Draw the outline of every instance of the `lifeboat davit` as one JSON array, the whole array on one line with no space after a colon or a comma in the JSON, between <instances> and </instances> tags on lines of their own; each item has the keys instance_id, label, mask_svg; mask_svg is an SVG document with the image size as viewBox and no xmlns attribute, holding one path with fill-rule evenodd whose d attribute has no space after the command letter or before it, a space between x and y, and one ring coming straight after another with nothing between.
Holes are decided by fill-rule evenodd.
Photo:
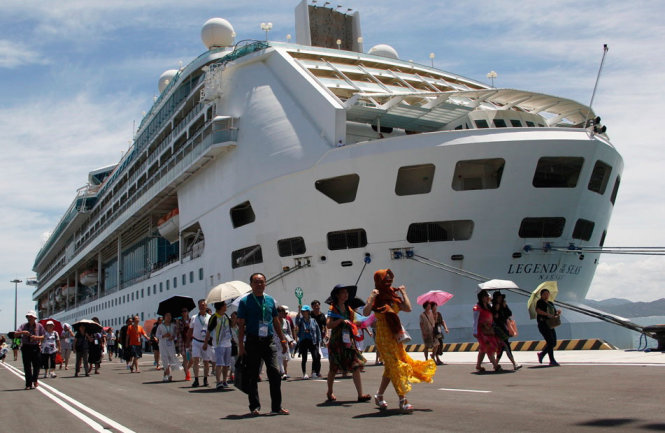
<instances>
[{"instance_id":1,"label":"lifeboat davit","mask_svg":"<svg viewBox=\"0 0 665 433\"><path fill-rule=\"evenodd\" d=\"M176 242L179 238L179 209L175 208L163 217L158 220L158 230L161 236L163 237L171 243Z\"/></svg>"},{"instance_id":2,"label":"lifeboat davit","mask_svg":"<svg viewBox=\"0 0 665 433\"><path fill-rule=\"evenodd\" d=\"M79 278L79 281L82 285L87 287L96 285L98 280L98 274L97 270L91 269L82 272ZM74 293L74 288L72 288L72 296Z\"/></svg>"}]
</instances>

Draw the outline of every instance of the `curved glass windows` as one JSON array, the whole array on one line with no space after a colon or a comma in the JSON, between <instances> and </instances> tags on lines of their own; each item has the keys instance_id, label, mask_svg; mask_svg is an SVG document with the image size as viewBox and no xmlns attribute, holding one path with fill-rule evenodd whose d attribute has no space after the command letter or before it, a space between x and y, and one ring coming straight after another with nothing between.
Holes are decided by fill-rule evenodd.
<instances>
[{"instance_id":1,"label":"curved glass windows","mask_svg":"<svg viewBox=\"0 0 665 433\"><path fill-rule=\"evenodd\" d=\"M572 188L576 187L583 164L585 158L579 157L543 157L539 159L532 183L535 188Z\"/></svg>"},{"instance_id":2,"label":"curved glass windows","mask_svg":"<svg viewBox=\"0 0 665 433\"><path fill-rule=\"evenodd\" d=\"M610 200L613 205L615 204L616 196L617 198L618 191L620 184L620 178L621 177L617 176L611 196Z\"/></svg>"},{"instance_id":3,"label":"curved glass windows","mask_svg":"<svg viewBox=\"0 0 665 433\"><path fill-rule=\"evenodd\" d=\"M398 173L395 188L395 193L399 196L430 193L434 177L435 167L433 164L422 164L418 165L400 167Z\"/></svg>"},{"instance_id":4,"label":"curved glass windows","mask_svg":"<svg viewBox=\"0 0 665 433\"><path fill-rule=\"evenodd\" d=\"M565 218L561 217L544 217L540 218L524 218L519 229L519 237L524 238L556 238L562 235L565 224Z\"/></svg>"},{"instance_id":5,"label":"curved glass windows","mask_svg":"<svg viewBox=\"0 0 665 433\"><path fill-rule=\"evenodd\" d=\"M411 243L450 241L467 240L471 238L474 226L473 220L455 220L453 221L442 221L434 222L414 223L410 224L407 234L407 241Z\"/></svg>"},{"instance_id":6,"label":"curved glass windows","mask_svg":"<svg viewBox=\"0 0 665 433\"><path fill-rule=\"evenodd\" d=\"M250 202L247 201L237 205L230 209L230 214L232 222L234 229L251 223L255 221L255 216Z\"/></svg>"},{"instance_id":7,"label":"curved glass windows","mask_svg":"<svg viewBox=\"0 0 665 433\"><path fill-rule=\"evenodd\" d=\"M495 189L499 187L504 169L505 164L505 160L501 158L468 160L457 162L452 182L452 188L457 191L488 189Z\"/></svg>"},{"instance_id":8,"label":"curved glass windows","mask_svg":"<svg viewBox=\"0 0 665 433\"><path fill-rule=\"evenodd\" d=\"M331 232L327 233L327 238L328 248L331 250L337 250L359 248L363 247L367 245L367 238L365 230L360 228L361 229L355 229Z\"/></svg>"},{"instance_id":9,"label":"curved glass windows","mask_svg":"<svg viewBox=\"0 0 665 433\"><path fill-rule=\"evenodd\" d=\"M260 245L254 245L252 246L246 247L232 252L232 268L236 268L261 263L263 262L262 251Z\"/></svg>"},{"instance_id":10,"label":"curved glass windows","mask_svg":"<svg viewBox=\"0 0 665 433\"><path fill-rule=\"evenodd\" d=\"M322 193L339 204L352 202L355 200L359 183L359 177L356 173L330 178L317 180L315 183L315 188Z\"/></svg>"},{"instance_id":11,"label":"curved glass windows","mask_svg":"<svg viewBox=\"0 0 665 433\"><path fill-rule=\"evenodd\" d=\"M293 237L295 238L282 239L277 242L279 256L284 257L298 255L306 253L306 248L304 240L302 237Z\"/></svg>"},{"instance_id":12,"label":"curved glass windows","mask_svg":"<svg viewBox=\"0 0 665 433\"><path fill-rule=\"evenodd\" d=\"M612 169L609 165L601 161L597 161L592 172L591 177L588 184L588 189L599 194L604 195L609 179Z\"/></svg>"},{"instance_id":13,"label":"curved glass windows","mask_svg":"<svg viewBox=\"0 0 665 433\"><path fill-rule=\"evenodd\" d=\"M574 228L572 237L575 239L579 239L583 240L588 241L590 240L594 229L595 223L591 221L584 219L578 219Z\"/></svg>"}]
</instances>

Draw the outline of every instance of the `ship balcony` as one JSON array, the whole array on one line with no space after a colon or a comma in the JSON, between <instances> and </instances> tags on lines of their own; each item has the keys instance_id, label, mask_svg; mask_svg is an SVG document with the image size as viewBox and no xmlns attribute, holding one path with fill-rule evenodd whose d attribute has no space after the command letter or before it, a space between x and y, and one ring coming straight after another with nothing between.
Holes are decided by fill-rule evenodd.
<instances>
[{"instance_id":1,"label":"ship balcony","mask_svg":"<svg viewBox=\"0 0 665 433\"><path fill-rule=\"evenodd\" d=\"M213 119L212 126L212 136L213 146L229 150L237 146L238 133L238 129L236 126L238 122L238 118L227 116L217 116Z\"/></svg>"}]
</instances>

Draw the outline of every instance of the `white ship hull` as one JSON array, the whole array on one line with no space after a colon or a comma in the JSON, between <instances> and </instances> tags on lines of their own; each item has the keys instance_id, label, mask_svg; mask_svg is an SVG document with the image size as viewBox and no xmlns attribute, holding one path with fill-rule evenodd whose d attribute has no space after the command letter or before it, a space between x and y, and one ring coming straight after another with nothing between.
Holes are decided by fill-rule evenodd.
<instances>
[{"instance_id":1,"label":"white ship hull","mask_svg":"<svg viewBox=\"0 0 665 433\"><path fill-rule=\"evenodd\" d=\"M78 298L55 310L50 303L42 312L66 322L97 315L105 326L120 327L130 313L154 318L159 301L177 294L203 299L210 288L224 281L245 280L255 271L274 279L267 289L282 304L296 306L295 288L303 288L305 301L325 300L334 284L358 284L358 296L365 298L372 288L375 269L392 268L398 284L406 285L413 303L418 295L436 288L456 295L442 310L454 341L471 341L472 312L479 279L508 279L529 290L545 280L558 280L560 299L583 302L598 263L598 253L580 254L576 247L603 245L624 162L605 134L593 132L600 120L587 121L596 115L588 108L563 98L505 89L492 89L467 79L395 59L308 46L256 43L235 51L212 49L173 75L154 107L141 124L136 142L120 163L91 173L95 201L83 204L91 208L64 219L35 261L41 286L33 294L36 301L50 298L56 285L70 284L83 269L100 269L102 284L93 291L77 290ZM539 163L545 159L579 161L575 176L552 164L552 172L565 180L554 185L537 185ZM534 325L527 320L525 300L509 294L508 300L520 327L520 338L539 338ZM521 232L526 219L548 219L560 221L560 231L553 235ZM588 321L574 314L565 316L560 336L578 336L591 326L577 328L569 324ZM175 207L180 211L165 243L156 222ZM344 176L355 178L355 187L338 196L319 187L338 188ZM411 225L439 230L438 238L411 238ZM407 329L417 338L419 309L402 317ZM412 260L411 254L453 267L446 271ZM280 241L298 239L298 251L280 252ZM456 171L466 164L482 166L479 173ZM577 233L579 222L586 222L586 235ZM400 180L401 169L416 175ZM412 170L408 167L426 167L427 174ZM597 189L599 166L603 187ZM359 237L351 242L346 237L350 232ZM345 245L333 245L340 236Z\"/></svg>"}]
</instances>

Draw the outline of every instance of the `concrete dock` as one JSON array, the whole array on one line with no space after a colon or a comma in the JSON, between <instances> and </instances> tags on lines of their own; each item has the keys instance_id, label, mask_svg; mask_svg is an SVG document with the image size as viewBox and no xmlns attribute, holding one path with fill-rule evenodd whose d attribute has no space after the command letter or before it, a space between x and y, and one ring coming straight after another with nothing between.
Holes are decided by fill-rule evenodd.
<instances>
[{"instance_id":1,"label":"concrete dock","mask_svg":"<svg viewBox=\"0 0 665 433\"><path fill-rule=\"evenodd\" d=\"M290 380L282 382L283 405L291 411L291 416L273 416L268 414L270 407L268 386L264 373L259 389L264 413L257 417L249 417L246 395L235 389L218 392L213 387L191 388L181 371L174 372L174 383L161 383L162 373L153 367L151 354L143 357L141 374L130 374L123 361L103 362L101 374L75 378L72 370L57 370L58 378L42 379L37 390L24 390L21 359L0 364L1 415L3 432L179 432L202 431L265 432L332 431L347 432L374 431L445 432L560 432L564 431L597 432L609 428L615 431L665 431L665 413L662 394L665 384L665 353L613 350L595 351L561 351L556 353L560 368L538 364L536 352L515 352L516 359L524 367L516 372L504 361L505 372L477 374L474 368L476 352L444 353L444 365L439 367L433 384L415 384L408 398L417 408L412 414L402 414L397 409L397 398L391 386L385 394L390 409L382 413L372 402L358 403L351 379L338 376L335 386L336 402L325 402L326 385L324 380L300 380L300 358L289 363ZM374 365L374 354L367 353L368 364L362 376L364 392L374 394L384 367ZM327 360L321 371L327 373ZM414 353L415 358L422 359L422 354Z\"/></svg>"}]
</instances>

